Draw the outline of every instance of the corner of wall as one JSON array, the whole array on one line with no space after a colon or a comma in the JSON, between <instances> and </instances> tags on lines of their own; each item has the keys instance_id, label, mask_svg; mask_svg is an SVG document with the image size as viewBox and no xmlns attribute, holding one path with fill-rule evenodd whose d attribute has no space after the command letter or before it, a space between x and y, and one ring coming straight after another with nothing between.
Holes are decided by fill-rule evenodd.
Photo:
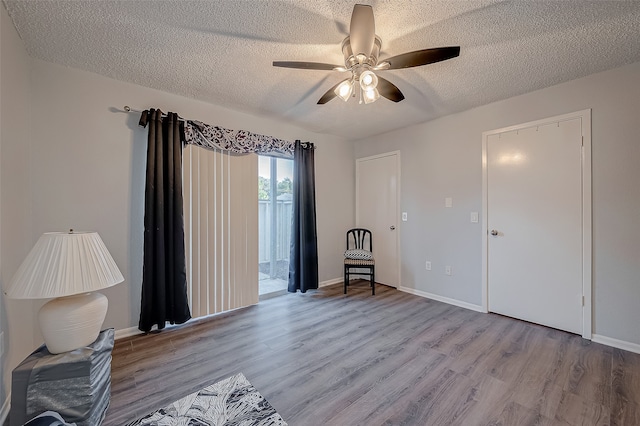
<instances>
[{"instance_id":1,"label":"corner of wall","mask_svg":"<svg viewBox=\"0 0 640 426\"><path fill-rule=\"evenodd\" d=\"M0 145L0 285L4 286L11 277L28 251L32 242L29 238L32 234L30 158L31 152L31 133L29 123L31 104L31 60L4 6L0 6L1 33L0 68ZM0 331L3 335L3 353L0 357L2 379L0 393L0 401L4 401L0 417L5 417L9 404L10 374L14 365L33 349L35 337L24 330L32 330L35 323L34 305L30 302L8 304L8 300L0 295Z\"/></svg>"}]
</instances>

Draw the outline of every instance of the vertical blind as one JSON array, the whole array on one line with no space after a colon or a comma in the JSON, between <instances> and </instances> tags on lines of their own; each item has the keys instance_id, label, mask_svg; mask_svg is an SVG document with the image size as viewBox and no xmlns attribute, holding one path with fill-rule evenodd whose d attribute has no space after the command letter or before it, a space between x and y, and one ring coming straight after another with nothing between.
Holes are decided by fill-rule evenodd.
<instances>
[{"instance_id":1,"label":"vertical blind","mask_svg":"<svg viewBox=\"0 0 640 426\"><path fill-rule=\"evenodd\" d=\"M220 150L211 150L187 144L183 154L184 209L185 221L185 243L187 263L188 298L193 319L258 303L258 232L257 185L257 154L232 155Z\"/></svg>"}]
</instances>

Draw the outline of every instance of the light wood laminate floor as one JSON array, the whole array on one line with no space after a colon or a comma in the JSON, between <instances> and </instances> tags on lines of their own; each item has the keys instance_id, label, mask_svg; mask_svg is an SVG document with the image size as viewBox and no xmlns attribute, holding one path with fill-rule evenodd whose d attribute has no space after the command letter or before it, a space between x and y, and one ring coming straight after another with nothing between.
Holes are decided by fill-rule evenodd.
<instances>
[{"instance_id":1,"label":"light wood laminate floor","mask_svg":"<svg viewBox=\"0 0 640 426\"><path fill-rule=\"evenodd\" d=\"M290 294L262 301L257 305L149 335L116 340L112 366L112 400L104 425L121 425L221 379L242 372L291 426L361 425L640 425L640 355L583 340L579 336L492 314L483 314L401 292L379 284L373 297L365 282L350 287L348 295L343 295L341 284L302 294Z\"/></svg>"}]
</instances>

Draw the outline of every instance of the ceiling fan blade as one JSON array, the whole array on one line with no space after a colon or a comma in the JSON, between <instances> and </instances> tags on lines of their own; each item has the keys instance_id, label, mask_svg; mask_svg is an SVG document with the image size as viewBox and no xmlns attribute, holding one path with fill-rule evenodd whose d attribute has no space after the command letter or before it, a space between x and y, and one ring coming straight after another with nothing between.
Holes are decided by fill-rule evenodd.
<instances>
[{"instance_id":1,"label":"ceiling fan blade","mask_svg":"<svg viewBox=\"0 0 640 426\"><path fill-rule=\"evenodd\" d=\"M285 61L273 61L273 66L278 67L314 70L333 70L342 66L336 65L323 63L309 62Z\"/></svg>"},{"instance_id":2,"label":"ceiling fan blade","mask_svg":"<svg viewBox=\"0 0 640 426\"><path fill-rule=\"evenodd\" d=\"M383 62L387 62L391 65L387 69L392 70L425 65L450 59L459 56L460 50L460 46L453 46L449 47L445 47L426 49L410 52L391 57L383 60Z\"/></svg>"},{"instance_id":3,"label":"ceiling fan blade","mask_svg":"<svg viewBox=\"0 0 640 426\"><path fill-rule=\"evenodd\" d=\"M396 103L401 101L405 98L401 91L392 83L385 79L377 75L378 81L377 89L380 95Z\"/></svg>"},{"instance_id":4,"label":"ceiling fan blade","mask_svg":"<svg viewBox=\"0 0 640 426\"><path fill-rule=\"evenodd\" d=\"M368 58L371 53L375 40L375 24L372 6L357 4L354 7L350 24L350 41L351 49L354 55L363 54Z\"/></svg>"},{"instance_id":5,"label":"ceiling fan blade","mask_svg":"<svg viewBox=\"0 0 640 426\"><path fill-rule=\"evenodd\" d=\"M342 82L350 80L348 79L344 79L346 80L341 81L332 87L318 100L317 104L321 104L319 105L325 104L334 98L337 97L337 93L336 95L335 90Z\"/></svg>"}]
</instances>

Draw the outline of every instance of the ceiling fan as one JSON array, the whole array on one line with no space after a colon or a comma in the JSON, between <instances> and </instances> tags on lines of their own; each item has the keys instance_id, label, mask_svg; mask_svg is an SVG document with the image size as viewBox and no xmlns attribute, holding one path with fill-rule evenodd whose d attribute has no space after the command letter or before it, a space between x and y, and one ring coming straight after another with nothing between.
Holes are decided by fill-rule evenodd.
<instances>
[{"instance_id":1,"label":"ceiling fan","mask_svg":"<svg viewBox=\"0 0 640 426\"><path fill-rule=\"evenodd\" d=\"M314 70L332 70L351 73L350 77L340 82L327 91L319 100L317 104L324 104L337 96L346 101L360 93L360 102L370 103L375 101L381 96L398 103L404 99L402 92L392 83L376 74L375 71L394 70L425 65L450 59L459 56L460 46L433 48L414 51L387 58L379 62L378 56L381 48L381 39L375 33L375 24L372 6L367 5L355 4L350 23L350 34L342 41L342 50L344 57L344 66L313 62L283 61L274 61L273 66L279 67Z\"/></svg>"}]
</instances>

